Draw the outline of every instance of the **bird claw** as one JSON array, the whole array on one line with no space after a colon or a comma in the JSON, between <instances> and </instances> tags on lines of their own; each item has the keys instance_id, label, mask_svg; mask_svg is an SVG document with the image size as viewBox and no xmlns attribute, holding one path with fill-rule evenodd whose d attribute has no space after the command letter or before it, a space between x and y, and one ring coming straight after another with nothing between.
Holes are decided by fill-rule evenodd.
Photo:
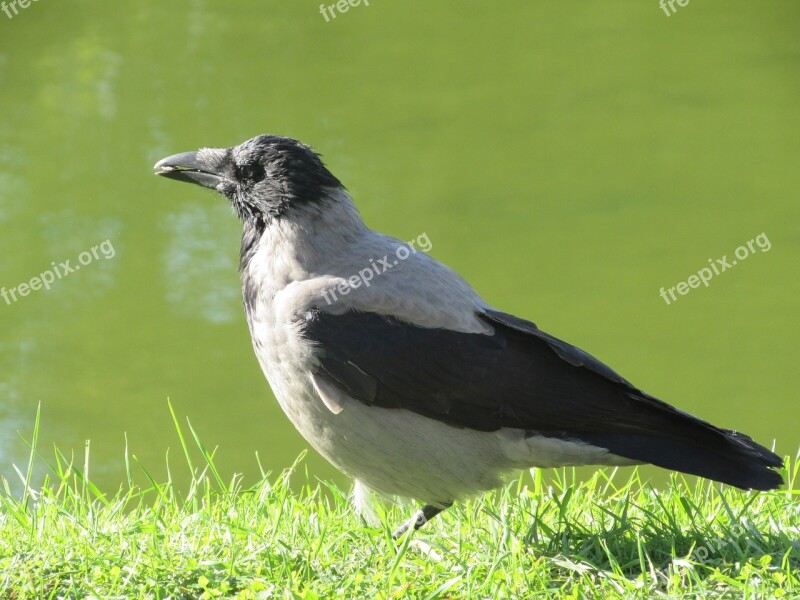
<instances>
[{"instance_id":1,"label":"bird claw","mask_svg":"<svg viewBox=\"0 0 800 600\"><path fill-rule=\"evenodd\" d=\"M393 533L392 537L396 540L400 538L410 529L418 530L433 518L446 508L438 508L431 505L426 505L416 512L414 516L402 525Z\"/></svg>"}]
</instances>

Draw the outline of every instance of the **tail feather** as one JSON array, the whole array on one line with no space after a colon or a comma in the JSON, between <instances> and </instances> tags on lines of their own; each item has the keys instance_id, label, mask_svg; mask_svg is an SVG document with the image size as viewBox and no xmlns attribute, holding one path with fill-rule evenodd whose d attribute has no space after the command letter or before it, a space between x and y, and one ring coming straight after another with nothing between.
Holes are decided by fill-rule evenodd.
<instances>
[{"instance_id":1,"label":"tail feather","mask_svg":"<svg viewBox=\"0 0 800 600\"><path fill-rule=\"evenodd\" d=\"M590 435L589 442L608 449L614 454L639 461L651 463L657 466L707 478L743 489L770 490L779 487L783 482L781 475L772 469L782 467L783 461L779 456L755 442L750 437L732 430L720 429L687 415L689 419L708 425L699 436L696 428L692 437L661 436L656 433L595 433Z\"/></svg>"}]
</instances>

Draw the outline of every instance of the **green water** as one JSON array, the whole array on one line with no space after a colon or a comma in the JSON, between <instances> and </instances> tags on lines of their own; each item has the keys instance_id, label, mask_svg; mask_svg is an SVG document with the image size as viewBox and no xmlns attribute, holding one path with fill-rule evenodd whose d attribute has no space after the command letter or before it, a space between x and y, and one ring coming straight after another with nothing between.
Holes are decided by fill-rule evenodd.
<instances>
[{"instance_id":1,"label":"green water","mask_svg":"<svg viewBox=\"0 0 800 600\"><path fill-rule=\"evenodd\" d=\"M240 302L237 267L240 226L220 196L152 176L152 164L162 156L203 146L232 145L263 131L292 136L314 145L350 190L370 226L406 239L427 233L434 256L462 272L490 302L594 353L639 386L682 408L793 454L799 448L797 378L800 151L800 4L788 0L691 2L668 17L655 0L482 3L372 0L326 21L317 2L106 2L38 0L11 18L0 12L0 286L13 289L66 260L82 268L9 303L0 298L0 473L13 477L12 464L23 465L34 414L42 404L41 451L50 458L53 444L82 464L85 440L91 440L92 478L109 490L124 481L124 444L160 479L168 450L179 479L183 460L167 406L168 397L182 420L188 417L208 447L218 446L218 465L226 478L238 471L251 481L258 475L256 451L266 469L284 469L307 446L280 411L254 359ZM666 304L658 290L674 286L763 232L770 243L700 287ZM306 462L312 475L331 478L334 470L313 453Z\"/></svg>"}]
</instances>

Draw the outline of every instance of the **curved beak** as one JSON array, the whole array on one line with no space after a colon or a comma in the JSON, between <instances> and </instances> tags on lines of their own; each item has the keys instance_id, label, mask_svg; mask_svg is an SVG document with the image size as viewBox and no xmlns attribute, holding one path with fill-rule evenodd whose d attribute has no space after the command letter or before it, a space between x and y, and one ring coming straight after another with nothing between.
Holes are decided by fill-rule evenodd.
<instances>
[{"instance_id":1,"label":"curved beak","mask_svg":"<svg viewBox=\"0 0 800 600\"><path fill-rule=\"evenodd\" d=\"M206 166L200 163L198 159L197 152L186 152L166 157L157 162L154 166L155 174L180 181L183 181L200 185L208 188L215 189L222 179L220 174L212 171Z\"/></svg>"}]
</instances>

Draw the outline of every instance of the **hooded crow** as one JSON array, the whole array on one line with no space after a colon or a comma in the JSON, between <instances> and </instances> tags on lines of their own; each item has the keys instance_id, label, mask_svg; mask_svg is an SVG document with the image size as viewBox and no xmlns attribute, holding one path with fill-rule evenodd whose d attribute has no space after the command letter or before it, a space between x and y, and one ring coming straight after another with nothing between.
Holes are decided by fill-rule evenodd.
<instances>
[{"instance_id":1,"label":"hooded crow","mask_svg":"<svg viewBox=\"0 0 800 600\"><path fill-rule=\"evenodd\" d=\"M282 409L306 440L339 470L356 479L357 495L367 488L385 496L415 498L425 506L394 535L420 526L456 501L502 484L503 476L517 469L582 465L621 465L648 463L747 489L768 490L781 485L781 458L742 433L714 426L644 392L588 353L540 330L534 323L505 313L489 305L457 273L401 241L367 228L345 188L310 147L290 138L264 134L231 148L208 148L166 157L155 165L156 175L209 187L227 197L244 226L240 260L244 308L256 356Z\"/></svg>"}]
</instances>

